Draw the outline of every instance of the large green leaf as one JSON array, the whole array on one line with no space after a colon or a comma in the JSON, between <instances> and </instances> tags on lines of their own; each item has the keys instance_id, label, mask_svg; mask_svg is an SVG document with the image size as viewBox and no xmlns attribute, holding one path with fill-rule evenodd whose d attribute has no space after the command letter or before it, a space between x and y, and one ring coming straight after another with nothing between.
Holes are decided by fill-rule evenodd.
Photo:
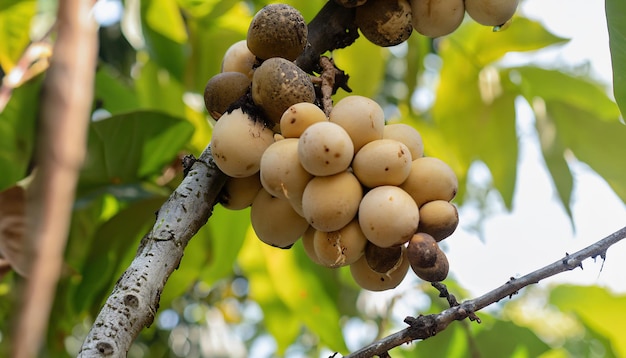
<instances>
[{"instance_id":1,"label":"large green leaf","mask_svg":"<svg viewBox=\"0 0 626 358\"><path fill-rule=\"evenodd\" d=\"M170 75L174 76L177 80L182 82L185 65L185 44L188 38L183 18L179 8L175 0L152 0L152 1L141 1L141 10L142 30L144 37L147 50L153 60L168 71Z\"/></svg>"},{"instance_id":2,"label":"large green leaf","mask_svg":"<svg viewBox=\"0 0 626 358\"><path fill-rule=\"evenodd\" d=\"M140 111L114 116L101 121L94 122L89 126L88 152L85 164L82 170L79 185L80 189L92 189L99 186L114 185L133 183L159 173L165 165L173 160L178 152L190 138L194 127L186 121L158 112Z\"/></svg>"},{"instance_id":3,"label":"large green leaf","mask_svg":"<svg viewBox=\"0 0 626 358\"><path fill-rule=\"evenodd\" d=\"M530 66L512 68L504 74L519 77L519 87L522 93L531 105L535 97L539 97L545 101L559 101L571 104L583 110L594 114L597 119L615 122L620 114L619 110L615 103L607 96L607 90L598 83L589 78L571 75L562 71L545 69Z\"/></svg>"},{"instance_id":4,"label":"large green leaf","mask_svg":"<svg viewBox=\"0 0 626 358\"><path fill-rule=\"evenodd\" d=\"M263 284L272 284L262 289L266 291L273 291L290 311L283 312L281 316L292 315L296 317L320 338L321 343L334 351L345 352L346 348L339 323L340 319L340 314L337 307L337 291L329 292L322 276L316 274L315 264L310 261L301 250L301 245L296 245L290 250L281 250L262 243L250 229L239 261L249 275L251 255L258 261L256 269L265 273L267 281ZM260 289L255 282L251 280L251 290ZM270 293L264 292L265 296Z\"/></svg>"},{"instance_id":5,"label":"large green leaf","mask_svg":"<svg viewBox=\"0 0 626 358\"><path fill-rule=\"evenodd\" d=\"M95 80L95 89L94 98L96 103L102 108L114 115L139 109L140 105L138 97L132 87L122 82L121 77L115 75L114 71L108 65L100 65L96 73Z\"/></svg>"},{"instance_id":6,"label":"large green leaf","mask_svg":"<svg viewBox=\"0 0 626 358\"><path fill-rule=\"evenodd\" d=\"M130 263L128 256L133 257L140 240L154 222L154 213L162 204L165 198L161 197L155 197L150 199L133 203L102 224L95 233L88 251L85 254L85 260L83 266L80 270L81 276L76 285L71 288L72 292L70 296L73 308L78 314L86 309L98 310L102 301L111 290L112 284L117 280L119 271L125 269Z\"/></svg>"},{"instance_id":7,"label":"large green leaf","mask_svg":"<svg viewBox=\"0 0 626 358\"><path fill-rule=\"evenodd\" d=\"M520 92L535 109L536 124L543 156L560 198L571 218L570 202L573 186L573 177L565 159L566 150L571 149L559 129L567 132L584 133L587 138L595 138L600 141L605 140L597 137L601 134L595 130L584 132L584 128L579 128L569 115L557 110L553 112L553 103L566 104L577 109L573 116L579 117L583 116L590 119L589 125L596 121L606 121L616 128L618 134L620 126L618 122L619 111L614 102L610 100L605 91L601 86L587 78L573 76L560 71L544 69L530 66L511 69L507 75L518 76ZM610 161L613 156L603 156L600 161ZM546 116L545 109L546 105L553 116ZM554 114L560 119L560 124L556 126ZM584 145L577 150L590 151ZM599 128L606 124L598 123ZM592 129L586 125L585 129Z\"/></svg>"},{"instance_id":8,"label":"large green leaf","mask_svg":"<svg viewBox=\"0 0 626 358\"><path fill-rule=\"evenodd\" d=\"M549 350L551 348L538 337L533 331L528 328L515 325L513 322L501 320L495 320L488 329L483 329L474 337L478 352L480 352L480 356L485 358L492 357L537 357Z\"/></svg>"},{"instance_id":9,"label":"large green leaf","mask_svg":"<svg viewBox=\"0 0 626 358\"><path fill-rule=\"evenodd\" d=\"M0 113L0 166L2 174L0 177L0 191L12 186L15 182L25 177L28 167L31 163L31 159L33 152L35 137L35 128L39 99L39 94L41 87L41 77L38 78L25 84L18 88L14 89L12 96L3 112Z\"/></svg>"},{"instance_id":10,"label":"large green leaf","mask_svg":"<svg viewBox=\"0 0 626 358\"><path fill-rule=\"evenodd\" d=\"M538 22L522 17L515 17L510 26L504 31L494 33L490 27L480 25L474 21L465 21L458 30L443 39L439 46L441 52L446 52L453 47L467 65L480 68L500 59L509 52L518 52L538 50L548 46L565 42L566 39L556 36L549 32Z\"/></svg>"},{"instance_id":11,"label":"large green leaf","mask_svg":"<svg viewBox=\"0 0 626 358\"><path fill-rule=\"evenodd\" d=\"M553 289L550 294L550 303L558 307L561 311L574 313L578 317L597 334L607 337L611 341L612 347L617 356L626 356L626 342L623 335L626 329L626 296L622 295L615 295L603 288L595 286L584 287L580 286L562 285Z\"/></svg>"},{"instance_id":12,"label":"large green leaf","mask_svg":"<svg viewBox=\"0 0 626 358\"><path fill-rule=\"evenodd\" d=\"M606 13L608 26L609 40L613 71L613 83L615 98L621 109L622 113L626 113L626 2L619 0L606 0Z\"/></svg>"},{"instance_id":13,"label":"large green leaf","mask_svg":"<svg viewBox=\"0 0 626 358\"><path fill-rule=\"evenodd\" d=\"M7 73L13 68L30 42L29 32L31 21L37 10L37 1L33 0L3 0L0 4L0 67Z\"/></svg>"},{"instance_id":14,"label":"large green leaf","mask_svg":"<svg viewBox=\"0 0 626 358\"><path fill-rule=\"evenodd\" d=\"M586 111L579 108L575 104L557 101L546 102L547 115L554 123L556 130L556 135L564 147L571 150L577 159L586 163L604 179L621 199L626 201L626 170L623 166L622 158L626 157L626 146L622 145L626 142L626 126L616 118L612 121L599 120L595 113Z\"/></svg>"}]
</instances>

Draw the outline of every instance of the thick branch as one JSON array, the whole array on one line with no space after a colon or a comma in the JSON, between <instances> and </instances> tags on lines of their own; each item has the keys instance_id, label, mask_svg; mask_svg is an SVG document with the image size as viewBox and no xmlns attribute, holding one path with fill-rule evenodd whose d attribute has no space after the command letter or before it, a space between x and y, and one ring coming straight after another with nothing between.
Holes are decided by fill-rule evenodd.
<instances>
[{"instance_id":1,"label":"thick branch","mask_svg":"<svg viewBox=\"0 0 626 358\"><path fill-rule=\"evenodd\" d=\"M562 272L572 270L578 267L582 268L582 261L587 259L600 257L605 260L608 248L626 237L626 226L603 239L573 254L568 254L562 259L519 278L513 278L501 286L477 298L467 301L436 314L414 317L407 317L405 321L409 327L390 335L344 357L347 358L363 358L384 355L391 349L414 340L429 338L446 329L449 324L456 320L462 320L473 315L477 311L503 299L517 294L520 289Z\"/></svg>"},{"instance_id":2,"label":"thick branch","mask_svg":"<svg viewBox=\"0 0 626 358\"><path fill-rule=\"evenodd\" d=\"M34 257L31 267L27 268L29 277L22 295L23 299L18 323L13 332L13 357L36 357L44 334L62 265L78 174L85 154L86 135L93 94L97 49L97 26L90 15L94 0L69 0L59 2L57 36L49 70L46 75L39 119L39 138L36 155L37 169L28 191L26 243L29 257Z\"/></svg>"},{"instance_id":3,"label":"thick branch","mask_svg":"<svg viewBox=\"0 0 626 358\"><path fill-rule=\"evenodd\" d=\"M339 5L334 1L330 0L323 7L320 11L308 25L308 44L304 51L296 60L296 64L306 72L320 72L319 63L319 58L323 53L337 49L344 48L352 44L359 36L357 27L354 23L355 12L355 8L346 8Z\"/></svg>"},{"instance_id":4,"label":"thick branch","mask_svg":"<svg viewBox=\"0 0 626 358\"><path fill-rule=\"evenodd\" d=\"M133 342L143 328L151 325L159 305L160 295L170 275L179 265L185 248L192 237L207 221L210 216L218 195L227 178L216 166L212 158L209 145L192 166L183 181L158 211L156 221L151 231L143 238L137 254L129 267L118 281L95 321L79 353L79 357L124 357Z\"/></svg>"}]
</instances>

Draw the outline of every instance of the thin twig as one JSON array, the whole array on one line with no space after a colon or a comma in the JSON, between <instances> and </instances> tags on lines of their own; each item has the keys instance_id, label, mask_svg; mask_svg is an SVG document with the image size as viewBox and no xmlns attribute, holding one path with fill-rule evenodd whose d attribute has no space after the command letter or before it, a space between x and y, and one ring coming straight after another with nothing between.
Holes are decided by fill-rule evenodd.
<instances>
[{"instance_id":1,"label":"thin twig","mask_svg":"<svg viewBox=\"0 0 626 358\"><path fill-rule=\"evenodd\" d=\"M39 121L39 138L36 155L36 173L27 193L27 244L34 261L28 270L30 274L22 296L22 304L17 326L13 333L13 358L35 357L42 342L62 265L78 174L85 155L86 137L93 94L97 52L97 23L89 16L94 0L68 0L59 2L57 39L54 46L51 64L44 82Z\"/></svg>"},{"instance_id":2,"label":"thin twig","mask_svg":"<svg viewBox=\"0 0 626 358\"><path fill-rule=\"evenodd\" d=\"M388 336L344 357L345 358L367 358L383 354L396 347L415 340L429 338L446 329L449 324L457 320L462 320L469 317L479 310L503 299L517 294L520 289L562 272L569 271L582 266L582 261L591 258L601 257L605 259L608 248L626 237L626 226L603 239L573 254L566 254L564 258L519 278L513 278L501 286L477 298L460 303L439 313L405 318L405 323L409 324L409 327Z\"/></svg>"}]
</instances>

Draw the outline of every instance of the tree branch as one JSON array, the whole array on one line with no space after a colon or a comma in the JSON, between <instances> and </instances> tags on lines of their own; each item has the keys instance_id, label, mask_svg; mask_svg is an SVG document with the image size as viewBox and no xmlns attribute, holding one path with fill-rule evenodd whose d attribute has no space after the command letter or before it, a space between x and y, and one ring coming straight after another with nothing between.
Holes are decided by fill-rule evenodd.
<instances>
[{"instance_id":1,"label":"tree branch","mask_svg":"<svg viewBox=\"0 0 626 358\"><path fill-rule=\"evenodd\" d=\"M57 35L50 66L45 78L39 118L39 137L36 154L37 168L27 194L26 256L35 258L27 269L29 277L22 292L19 320L13 332L13 357L35 358L42 342L62 265L74 198L75 187L85 154L87 128L93 95L97 50L97 25L90 15L94 0L67 0L59 3Z\"/></svg>"},{"instance_id":2,"label":"tree branch","mask_svg":"<svg viewBox=\"0 0 626 358\"><path fill-rule=\"evenodd\" d=\"M120 357L125 356L133 342L143 328L151 325L159 305L160 295L170 275L179 265L188 242L207 221L211 214L219 193L227 178L217 167L212 158L209 145L191 167L182 182L158 211L155 224L152 229L142 240L136 256L129 267L118 281L95 321L82 346L79 357Z\"/></svg>"},{"instance_id":3,"label":"tree branch","mask_svg":"<svg viewBox=\"0 0 626 358\"><path fill-rule=\"evenodd\" d=\"M361 358L377 356L384 356L390 349L415 340L429 338L446 329L448 325L454 321L475 317L475 312L507 297L511 298L521 289L551 276L580 267L582 270L582 261L587 259L600 257L605 260L608 248L626 237L626 226L603 239L571 255L566 253L565 257L553 263L519 278L512 278L503 285L477 298L454 305L455 299L448 300L454 306L437 314L424 315L404 318L409 327L388 336L344 357L345 358Z\"/></svg>"}]
</instances>

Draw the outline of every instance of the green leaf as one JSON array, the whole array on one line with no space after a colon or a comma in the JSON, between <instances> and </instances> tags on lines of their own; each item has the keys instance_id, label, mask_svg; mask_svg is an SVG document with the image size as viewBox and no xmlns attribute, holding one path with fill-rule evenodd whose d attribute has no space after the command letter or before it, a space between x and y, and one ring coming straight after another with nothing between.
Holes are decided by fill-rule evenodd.
<instances>
[{"instance_id":1,"label":"green leaf","mask_svg":"<svg viewBox=\"0 0 626 358\"><path fill-rule=\"evenodd\" d=\"M91 124L89 128L88 147L88 152L84 167L81 172L79 187L84 190L104 185L134 183L160 172L166 164L172 161L178 152L192 136L193 126L186 121L158 112L141 111L118 115Z\"/></svg>"},{"instance_id":2,"label":"green leaf","mask_svg":"<svg viewBox=\"0 0 626 358\"><path fill-rule=\"evenodd\" d=\"M122 81L121 77L115 75L113 70L108 65L100 65L96 73L95 82L95 89L94 98L97 103L99 102L100 106L112 114L118 114L131 111L140 108L139 100L133 88Z\"/></svg>"},{"instance_id":3,"label":"green leaf","mask_svg":"<svg viewBox=\"0 0 626 358\"><path fill-rule=\"evenodd\" d=\"M22 179L26 176L33 152L35 137L35 126L37 119L38 104L40 98L39 94L41 89L42 77L40 76L33 80L28 82L18 88L14 89L12 96L3 112L0 113L0 168L2 168L2 175L0 175L0 191L12 186L15 182Z\"/></svg>"},{"instance_id":4,"label":"green leaf","mask_svg":"<svg viewBox=\"0 0 626 358\"><path fill-rule=\"evenodd\" d=\"M31 21L35 14L37 9L37 1L33 0L4 0L0 5L0 67L7 73L12 70L28 45L30 41L29 32Z\"/></svg>"},{"instance_id":5,"label":"green leaf","mask_svg":"<svg viewBox=\"0 0 626 358\"><path fill-rule=\"evenodd\" d=\"M234 211L226 209L220 205L216 205L207 226L209 230L203 239L206 240L209 260L201 274L202 279L209 284L212 284L218 280L232 274L234 264L241 248L242 248L250 222L250 209Z\"/></svg>"},{"instance_id":6,"label":"green leaf","mask_svg":"<svg viewBox=\"0 0 626 358\"><path fill-rule=\"evenodd\" d=\"M615 98L621 110L622 114L626 112L626 3L621 0L607 0L605 1L609 38L609 44L611 55L613 71L613 85Z\"/></svg>"},{"instance_id":7,"label":"green leaf","mask_svg":"<svg viewBox=\"0 0 626 358\"><path fill-rule=\"evenodd\" d=\"M626 146L622 145L626 142L626 126L616 118L612 121L599 120L596 113L583 110L574 104L557 101L546 102L547 115L554 123L556 130L556 137L563 147L569 149L578 160L586 163L604 179L621 199L626 201L626 184L624 180L626 172L622 164L622 158L626 157Z\"/></svg>"},{"instance_id":8,"label":"green leaf","mask_svg":"<svg viewBox=\"0 0 626 358\"><path fill-rule=\"evenodd\" d=\"M125 269L131 262L123 260L129 255L134 256L140 240L145 234L154 221L154 213L162 204L165 198L161 197L156 197L151 199L137 202L130 205L118 213L100 226L94 236L81 271L82 275L78 284L73 287L73 292L71 296L75 312L82 312L86 309L95 310L99 309L102 301L111 290L113 284L118 278L118 271Z\"/></svg>"},{"instance_id":9,"label":"green leaf","mask_svg":"<svg viewBox=\"0 0 626 358\"><path fill-rule=\"evenodd\" d=\"M483 26L473 21L465 21L457 31L442 39L439 50L443 52L453 49L466 65L479 68L501 59L504 55L510 52L520 52L538 50L548 46L566 42L566 39L556 36L546 30L540 23L520 16L513 18L511 25L505 31L493 32L491 27Z\"/></svg>"},{"instance_id":10,"label":"green leaf","mask_svg":"<svg viewBox=\"0 0 626 358\"><path fill-rule=\"evenodd\" d=\"M511 357L515 356L524 357L537 357L551 348L538 337L531 329L515 325L513 322L501 320L494 320L488 329L483 329L474 336L476 346L481 357Z\"/></svg>"},{"instance_id":11,"label":"green leaf","mask_svg":"<svg viewBox=\"0 0 626 358\"><path fill-rule=\"evenodd\" d=\"M152 1L141 1L141 12L142 28L147 50L151 58L179 81L182 81L185 65L185 44L188 38L181 12L175 0L152 0Z\"/></svg>"},{"instance_id":12,"label":"green leaf","mask_svg":"<svg viewBox=\"0 0 626 358\"><path fill-rule=\"evenodd\" d=\"M262 243L250 229L239 260L247 274L257 274L266 273L268 281L263 282L264 288L257 287L261 283L250 281L251 291L258 290L256 294L262 297L276 294L285 306L289 309L289 313L283 311L283 316L294 315L314 333L319 336L321 343L334 351L345 352L346 348L339 322L340 316L337 306L337 297L326 290L326 285L323 278L316 274L316 270L309 269L315 265L302 253L293 250L302 250L301 245L295 245L291 250L281 250ZM260 280L260 276L254 276Z\"/></svg>"},{"instance_id":13,"label":"green leaf","mask_svg":"<svg viewBox=\"0 0 626 358\"><path fill-rule=\"evenodd\" d=\"M610 121L614 121L619 117L620 113L618 108L615 103L608 97L606 89L601 86L590 78L574 76L558 70L551 70L530 66L512 68L510 71L505 71L504 76L510 76L519 77L519 87L521 92L532 106L534 97L539 97L545 101L559 101L571 104L579 108L588 112L592 112L596 118Z\"/></svg>"},{"instance_id":14,"label":"green leaf","mask_svg":"<svg viewBox=\"0 0 626 358\"><path fill-rule=\"evenodd\" d=\"M626 356L626 342L623 338L623 334L626 330L626 312L623 307L626 307L626 296L612 294L603 288L595 286L583 287L584 286L561 285L551 290L549 301L563 312L572 312L577 316L590 328L597 334L606 337L611 341L612 347L617 356Z\"/></svg>"},{"instance_id":15,"label":"green leaf","mask_svg":"<svg viewBox=\"0 0 626 358\"><path fill-rule=\"evenodd\" d=\"M150 59L143 59L138 66L137 71L138 73L134 83L137 97L142 108L157 110L167 113L173 116L185 117L185 110L183 100L184 89L181 81L173 77L165 70L159 67L158 63Z\"/></svg>"}]
</instances>

